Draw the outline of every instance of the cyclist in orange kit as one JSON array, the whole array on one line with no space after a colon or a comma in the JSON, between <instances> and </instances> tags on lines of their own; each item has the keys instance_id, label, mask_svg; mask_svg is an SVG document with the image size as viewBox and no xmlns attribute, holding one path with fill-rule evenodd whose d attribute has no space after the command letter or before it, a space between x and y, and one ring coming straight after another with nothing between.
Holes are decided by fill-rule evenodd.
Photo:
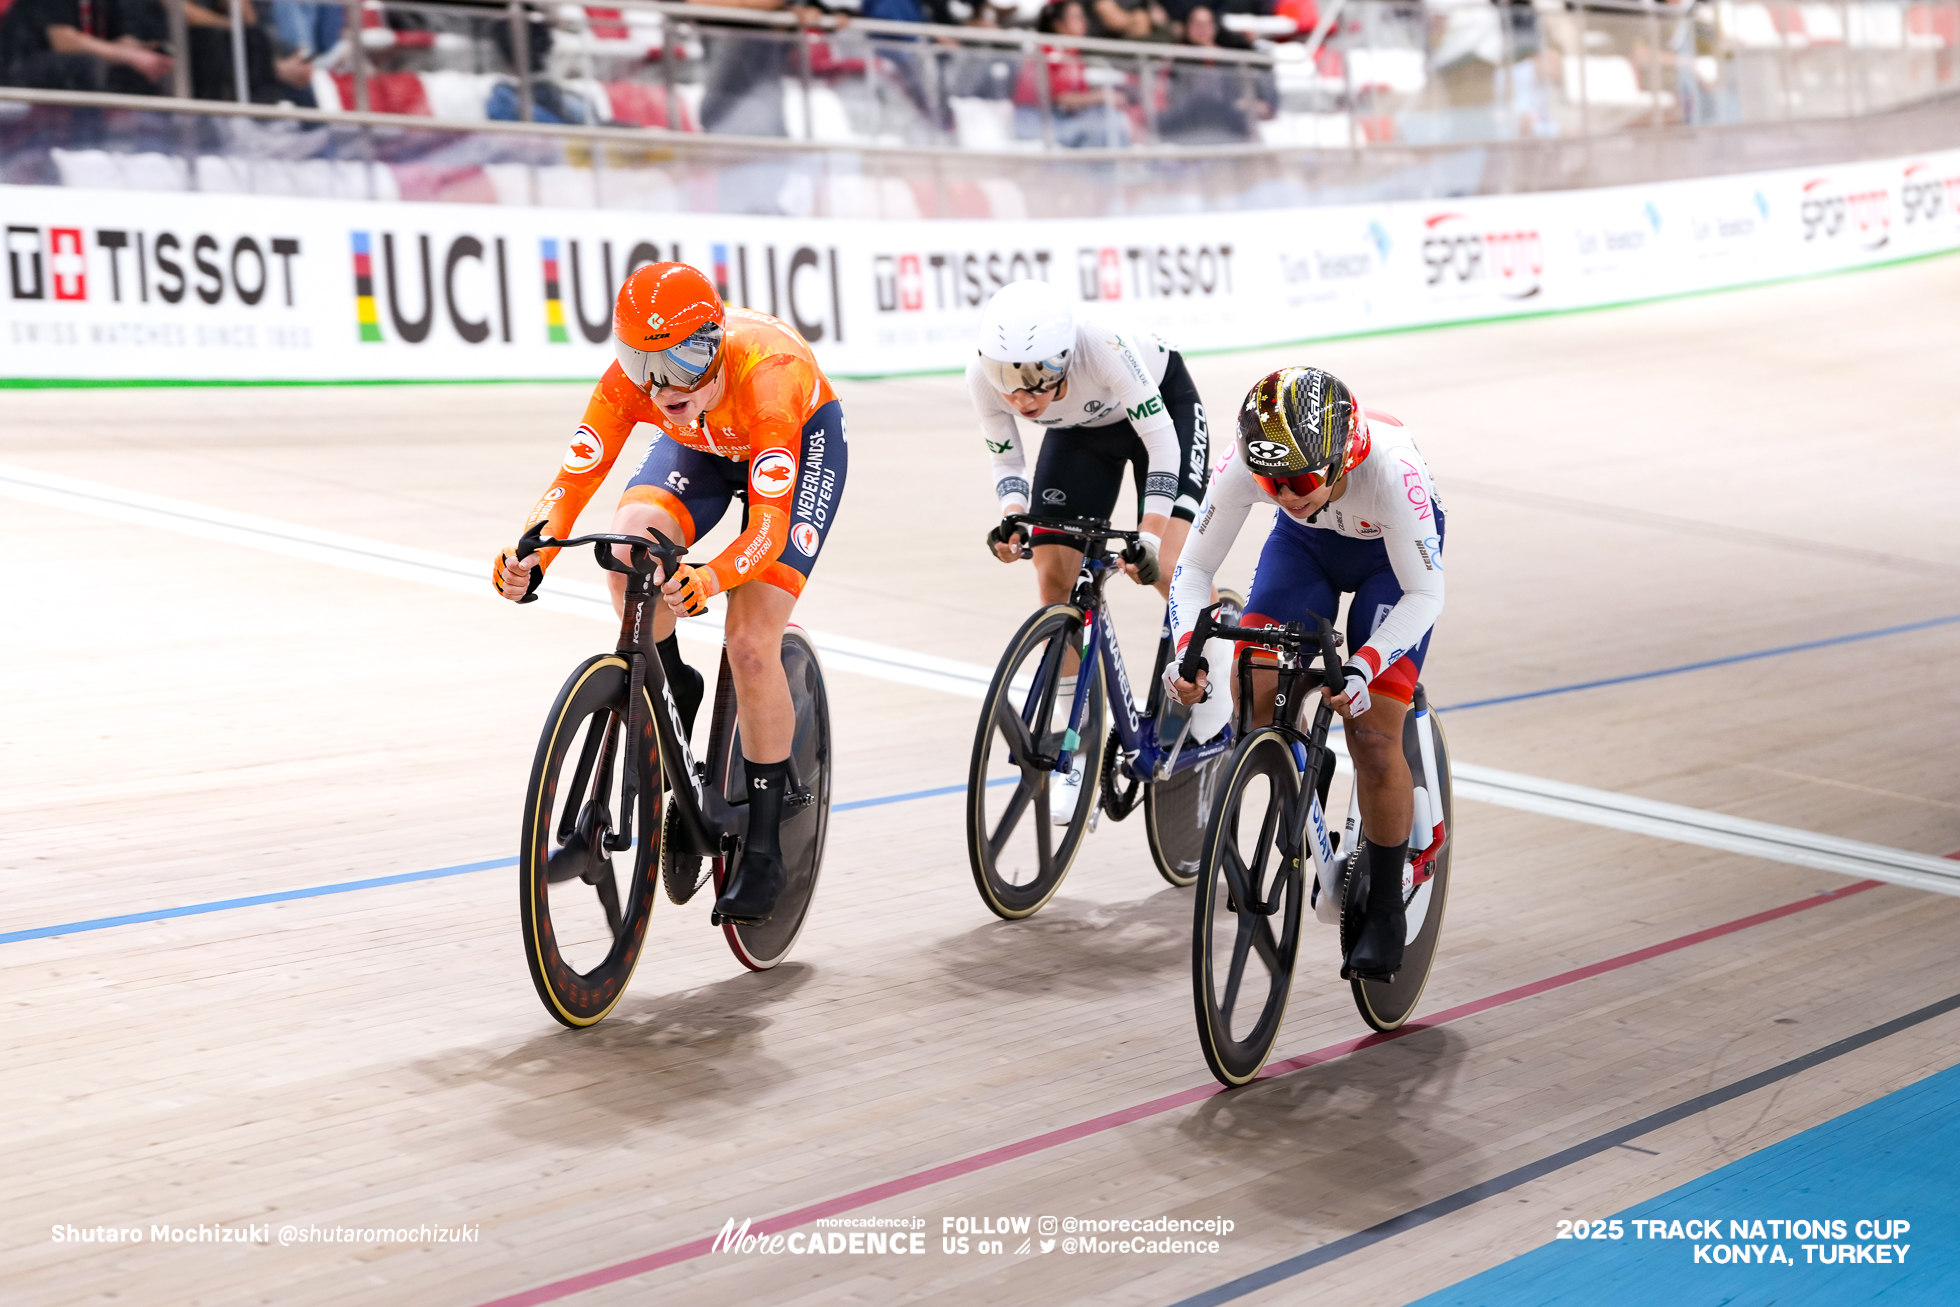
<instances>
[{"instance_id":1,"label":"cyclist in orange kit","mask_svg":"<svg viewBox=\"0 0 1960 1307\"><path fill-rule=\"evenodd\" d=\"M669 262L642 266L628 277L617 299L614 328L617 360L599 380L558 475L524 523L546 522L548 533L563 539L620 454L637 422L658 430L623 494L610 530L640 536L652 529L690 545L716 525L733 500L745 504L743 530L729 546L705 565L683 565L662 585L667 607L654 617L657 648L685 720L691 724L703 692L703 676L681 660L673 632L678 616L703 614L708 598L727 592L726 649L735 684L750 803L748 834L739 863L714 908L723 919L750 923L768 920L785 883L778 831L795 717L780 654L783 631L835 518L846 478L848 454L842 407L804 339L786 323L758 311L724 307L707 277L689 265ZM497 558L492 581L503 596L518 601L536 589L555 550L519 559L507 548ZM607 573L617 609L623 604L624 576Z\"/></svg>"}]
</instances>

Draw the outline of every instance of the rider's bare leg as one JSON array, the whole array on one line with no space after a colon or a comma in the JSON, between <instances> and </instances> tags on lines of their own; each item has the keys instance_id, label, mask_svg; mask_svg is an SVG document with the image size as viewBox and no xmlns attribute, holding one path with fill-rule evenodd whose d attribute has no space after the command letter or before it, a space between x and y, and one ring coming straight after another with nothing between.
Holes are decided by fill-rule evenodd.
<instances>
[{"instance_id":1,"label":"rider's bare leg","mask_svg":"<svg viewBox=\"0 0 1960 1307\"><path fill-rule=\"evenodd\" d=\"M787 881L779 842L780 821L789 783L789 760L794 733L794 709L781 659L783 633L796 597L759 580L729 591L725 635L728 662L736 688L748 793L748 828L742 856L715 907L723 920L758 921L769 918Z\"/></svg>"},{"instance_id":2,"label":"rider's bare leg","mask_svg":"<svg viewBox=\"0 0 1960 1307\"><path fill-rule=\"evenodd\" d=\"M782 662L781 647L783 634L797 598L774 586L758 580L729 591L725 635L728 657L736 691L744 757L753 762L777 762L789 757L794 735L794 709Z\"/></svg>"},{"instance_id":3,"label":"rider's bare leg","mask_svg":"<svg viewBox=\"0 0 1960 1307\"><path fill-rule=\"evenodd\" d=\"M1084 552L1063 545L1037 544L1033 551L1033 556L1041 605L1045 607L1068 601L1083 563ZM1076 675L1080 660L1078 652L1071 644L1064 652L1061 673L1064 677Z\"/></svg>"},{"instance_id":4,"label":"rider's bare leg","mask_svg":"<svg viewBox=\"0 0 1960 1307\"><path fill-rule=\"evenodd\" d=\"M1355 774L1362 819L1368 838L1379 844L1390 845L1407 841L1413 816L1413 781L1402 746L1404 723L1409 706L1383 695L1376 695L1366 713L1343 722L1345 740ZM1278 677L1275 671L1254 671L1252 728L1271 722ZM1304 729L1319 698L1318 690L1309 690L1294 721ZM1236 677L1231 692L1237 693Z\"/></svg>"},{"instance_id":5,"label":"rider's bare leg","mask_svg":"<svg viewBox=\"0 0 1960 1307\"><path fill-rule=\"evenodd\" d=\"M1355 771L1363 824L1369 840L1381 845L1399 845L1408 840L1413 813L1413 783L1403 746L1403 732L1408 706L1385 696L1374 696L1367 712L1344 723L1346 743Z\"/></svg>"},{"instance_id":6,"label":"rider's bare leg","mask_svg":"<svg viewBox=\"0 0 1960 1307\"><path fill-rule=\"evenodd\" d=\"M688 543L679 525L670 514L657 505L645 502L628 502L620 505L613 520L611 534L646 536L649 528L660 532L671 540ZM654 607L654 637L656 642L664 639L674 631L676 617L665 603L655 602ZM622 615L626 580L624 575L608 571L605 576L616 613ZM630 552L625 546L615 546L613 552L621 562L629 561Z\"/></svg>"}]
</instances>

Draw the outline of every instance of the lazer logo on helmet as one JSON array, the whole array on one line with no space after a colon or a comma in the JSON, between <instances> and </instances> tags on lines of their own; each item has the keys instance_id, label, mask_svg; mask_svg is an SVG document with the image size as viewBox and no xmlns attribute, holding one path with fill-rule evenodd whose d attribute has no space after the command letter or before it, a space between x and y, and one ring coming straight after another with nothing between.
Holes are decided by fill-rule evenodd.
<instances>
[{"instance_id":1,"label":"lazer logo on helmet","mask_svg":"<svg viewBox=\"0 0 1960 1307\"><path fill-rule=\"evenodd\" d=\"M1544 263L1542 238L1536 229L1479 231L1464 214L1446 213L1426 218L1422 254L1427 271L1425 285L1442 290L1488 284L1507 299L1527 299L1541 292Z\"/></svg>"}]
</instances>

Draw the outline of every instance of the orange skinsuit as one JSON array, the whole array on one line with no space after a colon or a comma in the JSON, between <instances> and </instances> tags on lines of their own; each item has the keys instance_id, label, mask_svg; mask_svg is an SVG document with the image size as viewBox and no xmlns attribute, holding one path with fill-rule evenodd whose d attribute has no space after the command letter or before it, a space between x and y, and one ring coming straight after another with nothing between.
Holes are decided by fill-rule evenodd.
<instances>
[{"instance_id":1,"label":"orange skinsuit","mask_svg":"<svg viewBox=\"0 0 1960 1307\"><path fill-rule=\"evenodd\" d=\"M549 536L565 538L621 453L636 424L644 422L686 447L744 463L776 450L788 455L787 475L780 459L768 460L766 486L750 476L747 520L742 534L702 569L714 573L722 591L759 578L795 596L801 593L804 575L777 562L787 543L791 500L799 476L803 426L819 408L837 398L804 339L783 321L752 309L725 309L721 400L692 427L678 428L652 400L627 381L616 361L598 382L557 477L526 519L526 527L545 519ZM658 486L630 486L620 501L655 503L681 524L685 544L694 544L695 524L679 497ZM540 563L547 566L557 550L540 550Z\"/></svg>"}]
</instances>

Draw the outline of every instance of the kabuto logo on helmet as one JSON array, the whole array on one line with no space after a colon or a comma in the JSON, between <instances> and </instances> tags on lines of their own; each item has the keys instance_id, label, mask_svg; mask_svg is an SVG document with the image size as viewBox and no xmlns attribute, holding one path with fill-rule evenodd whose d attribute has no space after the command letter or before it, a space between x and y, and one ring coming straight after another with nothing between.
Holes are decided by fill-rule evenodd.
<instances>
[{"instance_id":1,"label":"kabuto logo on helmet","mask_svg":"<svg viewBox=\"0 0 1960 1307\"><path fill-rule=\"evenodd\" d=\"M1262 463L1284 463L1289 453L1287 446L1276 442L1261 440L1249 441L1248 449L1252 457Z\"/></svg>"}]
</instances>

